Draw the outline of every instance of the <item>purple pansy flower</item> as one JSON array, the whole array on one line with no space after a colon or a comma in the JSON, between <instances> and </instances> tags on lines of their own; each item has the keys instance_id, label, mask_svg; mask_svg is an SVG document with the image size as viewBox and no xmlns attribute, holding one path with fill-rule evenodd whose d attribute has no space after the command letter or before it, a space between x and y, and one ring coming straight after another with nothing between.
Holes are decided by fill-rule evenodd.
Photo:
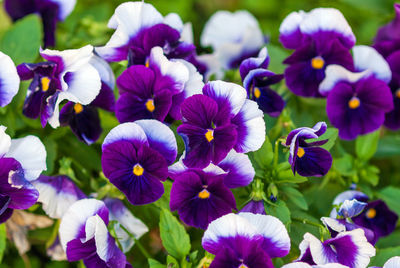
<instances>
[{"instance_id":1,"label":"purple pansy flower","mask_svg":"<svg viewBox=\"0 0 400 268\"><path fill-rule=\"evenodd\" d=\"M360 46L354 48L354 58L356 73L350 72L341 66L335 65L328 66L326 72L326 76L319 88L321 95L328 95L327 100L327 114L330 121L333 125L339 129L339 134L340 138L349 140L355 138L359 135L367 134L376 130L384 123L385 118L385 114L393 109L393 100L391 91L387 84L391 78L391 71L386 61L372 48L364 46Z\"/></svg>"},{"instance_id":2,"label":"purple pansy flower","mask_svg":"<svg viewBox=\"0 0 400 268\"><path fill-rule=\"evenodd\" d=\"M355 37L349 25L339 10L331 8L316 8L307 13L303 11L297 12L293 12L285 18L280 27L280 40L284 47L297 50L283 62L289 65L285 71L285 77L288 88L296 95L307 97L322 97L318 91L318 86L324 80L326 66L330 64L338 64L350 69L353 67L351 55L349 50L355 43Z\"/></svg>"},{"instance_id":3,"label":"purple pansy flower","mask_svg":"<svg viewBox=\"0 0 400 268\"><path fill-rule=\"evenodd\" d=\"M304 239L299 246L301 254L298 260L313 265L321 265L331 263L337 263L348 266L350 268L365 268L369 263L371 257L375 256L375 249L367 240L362 229L356 229L354 230L340 233L335 237L322 242L311 234L307 232L304 236Z\"/></svg>"},{"instance_id":4,"label":"purple pansy flower","mask_svg":"<svg viewBox=\"0 0 400 268\"><path fill-rule=\"evenodd\" d=\"M363 211L367 204L368 203L358 201L357 199L354 199L350 200L346 200L343 202L338 210L338 216L346 218L350 218L354 217L358 215Z\"/></svg>"},{"instance_id":5,"label":"purple pansy flower","mask_svg":"<svg viewBox=\"0 0 400 268\"><path fill-rule=\"evenodd\" d=\"M20 83L20 79L17 72L16 67L12 60L9 56L5 54L0 51L0 64L1 68L0 73L0 107L4 107L9 104L17 93L19 88Z\"/></svg>"},{"instance_id":6,"label":"purple pansy flower","mask_svg":"<svg viewBox=\"0 0 400 268\"><path fill-rule=\"evenodd\" d=\"M55 36L56 26L59 21L64 21L68 15L72 12L76 4L76 0L5 0L4 3L5 9L10 16L15 21L24 17L30 14L36 13L40 15L42 19L44 34L44 47L50 47L55 46Z\"/></svg>"},{"instance_id":7,"label":"purple pansy flower","mask_svg":"<svg viewBox=\"0 0 400 268\"><path fill-rule=\"evenodd\" d=\"M28 80L33 79L29 87L23 110L24 115L30 118L35 118L40 117L43 128L48 122L54 129L60 125L59 118L59 105L63 100L67 100L84 105L91 103L99 93L101 88L101 81L99 73L96 69L90 62L93 56L93 47L89 45L79 49L60 51L46 49L40 52L41 56L48 61L31 65L24 63L18 66L18 74L22 80Z\"/></svg>"},{"instance_id":8,"label":"purple pansy flower","mask_svg":"<svg viewBox=\"0 0 400 268\"><path fill-rule=\"evenodd\" d=\"M347 200L351 200L355 199L361 202L362 202L366 203L369 199L369 197L365 194L362 192L354 190L347 190L337 195L334 200L333 203L334 206L338 206L340 205ZM337 216L337 212L336 208L333 208L330 214L331 219L332 218L336 218Z\"/></svg>"},{"instance_id":9,"label":"purple pansy flower","mask_svg":"<svg viewBox=\"0 0 400 268\"><path fill-rule=\"evenodd\" d=\"M256 200L252 199L239 211L242 212L250 212L254 214L261 214L266 215L264 204L264 200Z\"/></svg>"},{"instance_id":10,"label":"purple pansy flower","mask_svg":"<svg viewBox=\"0 0 400 268\"><path fill-rule=\"evenodd\" d=\"M59 230L60 241L69 261L75 261L82 260L87 268L103 267L125 267L127 264L126 257L117 246L114 239L108 231L107 226L109 222L109 211L103 202L95 199L83 199L74 203L63 216L61 222Z\"/></svg>"},{"instance_id":11,"label":"purple pansy flower","mask_svg":"<svg viewBox=\"0 0 400 268\"><path fill-rule=\"evenodd\" d=\"M259 52L258 57L245 59L240 66L240 73L243 83L244 88L247 90L247 97L257 102L261 110L271 116L275 117L279 116L285 105L285 103L281 96L271 89L270 86L279 82L283 79L283 75L278 75L268 70L267 69L269 62L269 56L266 46Z\"/></svg>"},{"instance_id":12,"label":"purple pansy flower","mask_svg":"<svg viewBox=\"0 0 400 268\"><path fill-rule=\"evenodd\" d=\"M291 165L294 175L296 172L302 176L323 176L330 170L332 163L332 158L330 153L326 150L317 146L325 144L328 140L323 140L309 143L305 140L319 137L326 132L327 126L325 122L319 122L312 128L304 127L296 129L290 132L286 140L286 146L290 146L290 152L288 161Z\"/></svg>"},{"instance_id":13,"label":"purple pansy flower","mask_svg":"<svg viewBox=\"0 0 400 268\"><path fill-rule=\"evenodd\" d=\"M286 256L289 252L290 248L290 239L284 225L280 220L273 216L247 213L241 213L237 214L229 214L221 217L210 223L202 239L202 245L205 250L215 255L215 258L209 268L224 267L251 267L270 268L274 267L272 263L271 258Z\"/></svg>"},{"instance_id":14,"label":"purple pansy flower","mask_svg":"<svg viewBox=\"0 0 400 268\"><path fill-rule=\"evenodd\" d=\"M5 222L12 214L14 209L27 209L37 202L39 193L32 184L31 181L37 178L43 170L46 170L46 151L44 146L38 138L34 136L27 136L23 138L15 139L11 139L5 132L6 128L0 125L0 223Z\"/></svg>"},{"instance_id":15,"label":"purple pansy flower","mask_svg":"<svg viewBox=\"0 0 400 268\"><path fill-rule=\"evenodd\" d=\"M128 2L122 4L117 7L114 14L109 21L108 27L116 30L107 44L103 47L96 48L96 52L102 57L108 61L120 61L129 59L129 65L145 64L152 48L157 46L162 47L164 52L170 58L183 58L192 54L195 49L194 45L180 41L180 33L183 28L183 24L178 14L172 13L163 18L161 14L150 4L141 2Z\"/></svg>"},{"instance_id":16,"label":"purple pansy flower","mask_svg":"<svg viewBox=\"0 0 400 268\"><path fill-rule=\"evenodd\" d=\"M338 263L330 263L319 265L311 265L307 263L303 262L292 262L294 263L287 264L282 266L282 268L348 268L348 266L345 266Z\"/></svg>"},{"instance_id":17,"label":"purple pansy flower","mask_svg":"<svg viewBox=\"0 0 400 268\"><path fill-rule=\"evenodd\" d=\"M93 55L89 62L90 64L94 66L99 73L101 80L101 88L99 93L95 99L88 105L84 105L70 101L65 104L60 112L59 121L62 126L69 125L74 134L82 141L89 145L98 140L102 131L98 110L100 108L110 112L114 112L115 98L113 90L115 85L115 80L113 72L109 64L97 55Z\"/></svg>"},{"instance_id":18,"label":"purple pansy flower","mask_svg":"<svg viewBox=\"0 0 400 268\"><path fill-rule=\"evenodd\" d=\"M123 203L121 200L111 198L107 198L103 201L107 207L109 211L110 221L114 220L118 222L118 224L114 225L114 229L117 236L119 242L122 247L123 252L127 252L131 249L134 244L134 239L119 225L121 225L133 235L134 235L135 239L140 239L140 237L149 231L148 227L140 220L133 216L133 215Z\"/></svg>"},{"instance_id":19,"label":"purple pansy flower","mask_svg":"<svg viewBox=\"0 0 400 268\"><path fill-rule=\"evenodd\" d=\"M223 160L232 149L240 153L258 150L265 140L265 124L262 111L258 109L258 105L253 101L246 99L246 93L245 89L235 84L221 81L214 81L206 84L203 89L203 95L195 95L188 98L181 104L181 111L183 119L183 124L178 127L177 132L183 137L186 148L186 153L183 163L189 167L203 168L209 165L209 163L218 164Z\"/></svg>"},{"instance_id":20,"label":"purple pansy flower","mask_svg":"<svg viewBox=\"0 0 400 268\"><path fill-rule=\"evenodd\" d=\"M147 204L155 201L161 197L164 192L164 188L162 182L166 180L168 176L168 165L170 165L175 161L177 154L177 145L175 137L173 133L167 126L156 120L140 120L133 123L124 123L114 128L109 132L104 141L102 147L102 166L105 176L119 189L125 194L130 202L135 205Z\"/></svg>"}]
</instances>

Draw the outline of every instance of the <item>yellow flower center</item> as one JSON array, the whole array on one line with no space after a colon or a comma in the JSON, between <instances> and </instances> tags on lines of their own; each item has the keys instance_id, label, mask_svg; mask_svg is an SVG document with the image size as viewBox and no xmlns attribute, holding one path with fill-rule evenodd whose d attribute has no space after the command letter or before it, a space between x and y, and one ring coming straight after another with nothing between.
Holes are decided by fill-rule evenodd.
<instances>
[{"instance_id":1,"label":"yellow flower center","mask_svg":"<svg viewBox=\"0 0 400 268\"><path fill-rule=\"evenodd\" d=\"M348 103L349 108L354 109L358 108L360 105L360 101L357 97L353 96L355 97L352 97Z\"/></svg>"},{"instance_id":2,"label":"yellow flower center","mask_svg":"<svg viewBox=\"0 0 400 268\"><path fill-rule=\"evenodd\" d=\"M238 268L248 268L248 266L242 263Z\"/></svg>"},{"instance_id":3,"label":"yellow flower center","mask_svg":"<svg viewBox=\"0 0 400 268\"><path fill-rule=\"evenodd\" d=\"M400 89L397 89L395 93L395 97L400 98Z\"/></svg>"},{"instance_id":4,"label":"yellow flower center","mask_svg":"<svg viewBox=\"0 0 400 268\"><path fill-rule=\"evenodd\" d=\"M42 91L44 92L48 91L50 85L51 79L47 77L42 77L41 79L41 83Z\"/></svg>"},{"instance_id":5,"label":"yellow flower center","mask_svg":"<svg viewBox=\"0 0 400 268\"><path fill-rule=\"evenodd\" d=\"M376 210L374 208L370 208L366 213L366 217L370 219L372 219L376 217Z\"/></svg>"},{"instance_id":6,"label":"yellow flower center","mask_svg":"<svg viewBox=\"0 0 400 268\"><path fill-rule=\"evenodd\" d=\"M139 176L143 175L144 171L143 167L139 164L136 164L133 168L133 174L137 176Z\"/></svg>"},{"instance_id":7,"label":"yellow flower center","mask_svg":"<svg viewBox=\"0 0 400 268\"><path fill-rule=\"evenodd\" d=\"M254 97L257 99L261 96L261 92L259 88L255 87L253 93L254 93Z\"/></svg>"},{"instance_id":8,"label":"yellow flower center","mask_svg":"<svg viewBox=\"0 0 400 268\"><path fill-rule=\"evenodd\" d=\"M297 152L297 156L300 158L304 156L305 152L305 150L301 147L299 147Z\"/></svg>"},{"instance_id":9,"label":"yellow flower center","mask_svg":"<svg viewBox=\"0 0 400 268\"><path fill-rule=\"evenodd\" d=\"M153 99L149 99L145 104L147 110L151 112L153 112L155 110L154 101Z\"/></svg>"},{"instance_id":10,"label":"yellow flower center","mask_svg":"<svg viewBox=\"0 0 400 268\"><path fill-rule=\"evenodd\" d=\"M210 195L209 191L208 191L205 189L203 189L200 193L199 191L198 197L202 199L206 199L210 197Z\"/></svg>"},{"instance_id":11,"label":"yellow flower center","mask_svg":"<svg viewBox=\"0 0 400 268\"><path fill-rule=\"evenodd\" d=\"M316 57L315 57L311 60L311 64L312 68L317 69L322 69L324 67L325 63L325 62L322 57L318 56Z\"/></svg>"},{"instance_id":12,"label":"yellow flower center","mask_svg":"<svg viewBox=\"0 0 400 268\"><path fill-rule=\"evenodd\" d=\"M149 59L146 59L145 63L145 67L147 67L148 69L149 65Z\"/></svg>"},{"instance_id":13,"label":"yellow flower center","mask_svg":"<svg viewBox=\"0 0 400 268\"><path fill-rule=\"evenodd\" d=\"M212 129L208 129L206 133L205 134L205 138L206 138L208 142L210 142L214 139L213 134L214 131Z\"/></svg>"},{"instance_id":14,"label":"yellow flower center","mask_svg":"<svg viewBox=\"0 0 400 268\"><path fill-rule=\"evenodd\" d=\"M73 108L76 114L78 114L82 112L83 111L83 107L80 103L76 103Z\"/></svg>"}]
</instances>

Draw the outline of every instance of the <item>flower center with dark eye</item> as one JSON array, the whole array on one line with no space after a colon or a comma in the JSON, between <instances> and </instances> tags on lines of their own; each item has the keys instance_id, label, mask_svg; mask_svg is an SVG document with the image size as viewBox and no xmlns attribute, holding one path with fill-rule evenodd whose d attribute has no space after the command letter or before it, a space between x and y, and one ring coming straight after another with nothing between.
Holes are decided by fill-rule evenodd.
<instances>
[{"instance_id":1,"label":"flower center with dark eye","mask_svg":"<svg viewBox=\"0 0 400 268\"><path fill-rule=\"evenodd\" d=\"M73 108L76 114L78 114L82 112L84 108L83 107L80 103L76 103Z\"/></svg>"},{"instance_id":2,"label":"flower center with dark eye","mask_svg":"<svg viewBox=\"0 0 400 268\"><path fill-rule=\"evenodd\" d=\"M136 164L133 168L133 174L137 176L139 176L143 175L144 171L143 167L139 164Z\"/></svg>"},{"instance_id":3,"label":"flower center with dark eye","mask_svg":"<svg viewBox=\"0 0 400 268\"><path fill-rule=\"evenodd\" d=\"M355 96L354 96L349 100L348 104L349 108L354 109L358 108L360 106L360 102L359 98L358 98Z\"/></svg>"},{"instance_id":4,"label":"flower center with dark eye","mask_svg":"<svg viewBox=\"0 0 400 268\"><path fill-rule=\"evenodd\" d=\"M315 57L311 60L311 64L312 68L317 69L322 69L324 67L325 63L324 59L322 57L318 56L316 57Z\"/></svg>"},{"instance_id":5,"label":"flower center with dark eye","mask_svg":"<svg viewBox=\"0 0 400 268\"><path fill-rule=\"evenodd\" d=\"M207 189L203 189L202 191L198 193L198 197L201 199L206 199L210 197L210 193Z\"/></svg>"},{"instance_id":6,"label":"flower center with dark eye","mask_svg":"<svg viewBox=\"0 0 400 268\"><path fill-rule=\"evenodd\" d=\"M376 213L377 214L375 209L374 208L370 208L366 213L366 217L369 219L372 219L376 217Z\"/></svg>"},{"instance_id":7,"label":"flower center with dark eye","mask_svg":"<svg viewBox=\"0 0 400 268\"><path fill-rule=\"evenodd\" d=\"M210 129L207 129L207 132L205 133L205 137L209 143L210 142L214 139L214 138L213 134L214 130Z\"/></svg>"},{"instance_id":8,"label":"flower center with dark eye","mask_svg":"<svg viewBox=\"0 0 400 268\"><path fill-rule=\"evenodd\" d=\"M299 147L297 151L297 155L300 159L301 158L304 156L305 152L305 150L301 147Z\"/></svg>"},{"instance_id":9,"label":"flower center with dark eye","mask_svg":"<svg viewBox=\"0 0 400 268\"><path fill-rule=\"evenodd\" d=\"M153 99L149 99L145 104L146 108L149 112L153 112L155 110L154 101Z\"/></svg>"},{"instance_id":10,"label":"flower center with dark eye","mask_svg":"<svg viewBox=\"0 0 400 268\"><path fill-rule=\"evenodd\" d=\"M253 94L256 99L257 99L261 96L261 92L259 88L257 87L255 87L253 91Z\"/></svg>"},{"instance_id":11,"label":"flower center with dark eye","mask_svg":"<svg viewBox=\"0 0 400 268\"><path fill-rule=\"evenodd\" d=\"M395 97L399 98L400 100L400 88L396 90L395 93Z\"/></svg>"},{"instance_id":12,"label":"flower center with dark eye","mask_svg":"<svg viewBox=\"0 0 400 268\"><path fill-rule=\"evenodd\" d=\"M40 82L41 82L42 91L44 92L48 91L50 85L51 79L48 77L42 77Z\"/></svg>"}]
</instances>

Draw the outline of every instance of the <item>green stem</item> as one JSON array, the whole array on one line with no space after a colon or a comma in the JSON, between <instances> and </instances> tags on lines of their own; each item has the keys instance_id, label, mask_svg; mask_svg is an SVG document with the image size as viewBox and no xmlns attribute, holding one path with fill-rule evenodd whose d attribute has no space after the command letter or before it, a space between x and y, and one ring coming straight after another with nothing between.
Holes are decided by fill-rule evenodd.
<instances>
[{"instance_id":1,"label":"green stem","mask_svg":"<svg viewBox=\"0 0 400 268\"><path fill-rule=\"evenodd\" d=\"M151 256L148 252L143 246L137 238L136 240L136 237L131 233L122 225L119 226L133 239L135 243L139 248L139 249L146 258L149 259L151 258Z\"/></svg>"}]
</instances>

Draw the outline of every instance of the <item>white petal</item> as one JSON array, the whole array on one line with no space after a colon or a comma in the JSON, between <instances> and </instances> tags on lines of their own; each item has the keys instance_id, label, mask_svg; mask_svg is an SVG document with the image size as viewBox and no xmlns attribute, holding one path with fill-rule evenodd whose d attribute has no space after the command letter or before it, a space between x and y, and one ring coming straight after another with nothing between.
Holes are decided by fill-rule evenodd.
<instances>
[{"instance_id":1,"label":"white petal","mask_svg":"<svg viewBox=\"0 0 400 268\"><path fill-rule=\"evenodd\" d=\"M109 233L106 225L99 215L95 215L90 217L89 217L87 221L85 226L86 240L81 242L86 242L91 239L93 238L95 239L96 249L96 253L98 254L99 258L106 262L108 259L109 252L108 239Z\"/></svg>"},{"instance_id":2,"label":"white petal","mask_svg":"<svg viewBox=\"0 0 400 268\"><path fill-rule=\"evenodd\" d=\"M304 244L308 243L313 261L317 264L324 264L334 262L336 261L336 256L327 256L324 251L324 247L321 241L316 238L316 237L309 233L304 234L304 239L301 243L301 244L306 241L308 241ZM305 247L301 248L302 255L303 255L305 251Z\"/></svg>"},{"instance_id":3,"label":"white petal","mask_svg":"<svg viewBox=\"0 0 400 268\"><path fill-rule=\"evenodd\" d=\"M202 94L202 88L204 87L203 76L199 73L194 65L189 62L185 60L179 59L178 59L174 61L176 61L180 62L185 65L189 72L189 78L185 84L184 88L185 98L187 98L193 95L198 94Z\"/></svg>"},{"instance_id":4,"label":"white petal","mask_svg":"<svg viewBox=\"0 0 400 268\"><path fill-rule=\"evenodd\" d=\"M10 136L5 133L6 127L1 125L0 128L0 158L2 157L8 152L11 145L11 140Z\"/></svg>"},{"instance_id":5,"label":"white petal","mask_svg":"<svg viewBox=\"0 0 400 268\"><path fill-rule=\"evenodd\" d=\"M113 90L115 85L115 77L113 72L109 64L104 60L100 57L96 55L93 55L89 62L99 73L102 82L103 82L109 87Z\"/></svg>"},{"instance_id":6,"label":"white petal","mask_svg":"<svg viewBox=\"0 0 400 268\"><path fill-rule=\"evenodd\" d=\"M182 21L179 15L175 13L171 13L164 17L163 23L180 32L182 31L184 26Z\"/></svg>"},{"instance_id":7,"label":"white petal","mask_svg":"<svg viewBox=\"0 0 400 268\"><path fill-rule=\"evenodd\" d=\"M181 41L193 44L194 43L193 30L192 23L190 22L188 22L183 25L183 27L181 33L180 41Z\"/></svg>"},{"instance_id":8,"label":"white petal","mask_svg":"<svg viewBox=\"0 0 400 268\"><path fill-rule=\"evenodd\" d=\"M303 12L305 11L300 10L299 12L291 12L282 22L279 29L280 34L287 35L293 33L299 29L300 25L307 13Z\"/></svg>"},{"instance_id":9,"label":"white petal","mask_svg":"<svg viewBox=\"0 0 400 268\"><path fill-rule=\"evenodd\" d=\"M312 266L307 263L301 262L293 262L295 263L290 263L283 266L281 267L284 268L311 268Z\"/></svg>"},{"instance_id":10,"label":"white petal","mask_svg":"<svg viewBox=\"0 0 400 268\"><path fill-rule=\"evenodd\" d=\"M378 79L382 80L387 83L391 82L392 75L389 64L386 61L381 54L379 54L373 47L362 45L353 47L353 54L355 70L361 72L366 70L370 70Z\"/></svg>"},{"instance_id":11,"label":"white petal","mask_svg":"<svg viewBox=\"0 0 400 268\"><path fill-rule=\"evenodd\" d=\"M19 88L20 83L20 79L19 77L14 63L10 57L0 51L0 106L3 107L9 104L17 93Z\"/></svg>"},{"instance_id":12,"label":"white petal","mask_svg":"<svg viewBox=\"0 0 400 268\"><path fill-rule=\"evenodd\" d=\"M219 59L219 56L215 53L211 54L204 54L197 57L197 60L201 63L205 64L207 66L207 70L205 74L205 76L207 80L209 79L211 75L215 74L216 79L223 79L224 75L224 71L222 67L222 65Z\"/></svg>"},{"instance_id":13,"label":"white petal","mask_svg":"<svg viewBox=\"0 0 400 268\"><path fill-rule=\"evenodd\" d=\"M253 166L249 158L246 154L237 153L233 148L228 154L218 165L228 172L228 174L225 179L225 183L229 188L242 187L248 185L252 182L255 175L255 171ZM229 176L229 171L234 170L235 173L233 177Z\"/></svg>"},{"instance_id":14,"label":"white petal","mask_svg":"<svg viewBox=\"0 0 400 268\"><path fill-rule=\"evenodd\" d=\"M103 147L116 141L123 140L138 140L142 142L147 142L147 138L145 133L143 129L137 124L136 123L128 122L129 123L124 123L117 126L110 131L105 138L102 147Z\"/></svg>"},{"instance_id":15,"label":"white petal","mask_svg":"<svg viewBox=\"0 0 400 268\"><path fill-rule=\"evenodd\" d=\"M207 172L212 173L216 175L225 174L226 174L228 173L221 168L211 163L207 166L207 167L202 170L205 172Z\"/></svg>"},{"instance_id":16,"label":"white petal","mask_svg":"<svg viewBox=\"0 0 400 268\"><path fill-rule=\"evenodd\" d=\"M338 221L337 219L329 217L322 217L321 220L325 226L333 230L338 233L346 231L346 229L345 225Z\"/></svg>"},{"instance_id":17,"label":"white petal","mask_svg":"<svg viewBox=\"0 0 400 268\"><path fill-rule=\"evenodd\" d=\"M45 147L38 137L34 136L25 136L27 137L16 139L11 139L11 147L5 157L11 157L17 160L21 165L24 171L25 178L29 181L36 179L41 173L43 171L47 169L46 162L46 155L47 155Z\"/></svg>"},{"instance_id":18,"label":"white petal","mask_svg":"<svg viewBox=\"0 0 400 268\"><path fill-rule=\"evenodd\" d=\"M400 257L396 256L391 258L384 264L383 268L399 268L400 266Z\"/></svg>"},{"instance_id":19,"label":"white petal","mask_svg":"<svg viewBox=\"0 0 400 268\"><path fill-rule=\"evenodd\" d=\"M73 10L75 6L76 2L76 0L50 0L50 1L58 4L59 8L59 14L58 16L60 20L65 20L65 19Z\"/></svg>"}]
</instances>

